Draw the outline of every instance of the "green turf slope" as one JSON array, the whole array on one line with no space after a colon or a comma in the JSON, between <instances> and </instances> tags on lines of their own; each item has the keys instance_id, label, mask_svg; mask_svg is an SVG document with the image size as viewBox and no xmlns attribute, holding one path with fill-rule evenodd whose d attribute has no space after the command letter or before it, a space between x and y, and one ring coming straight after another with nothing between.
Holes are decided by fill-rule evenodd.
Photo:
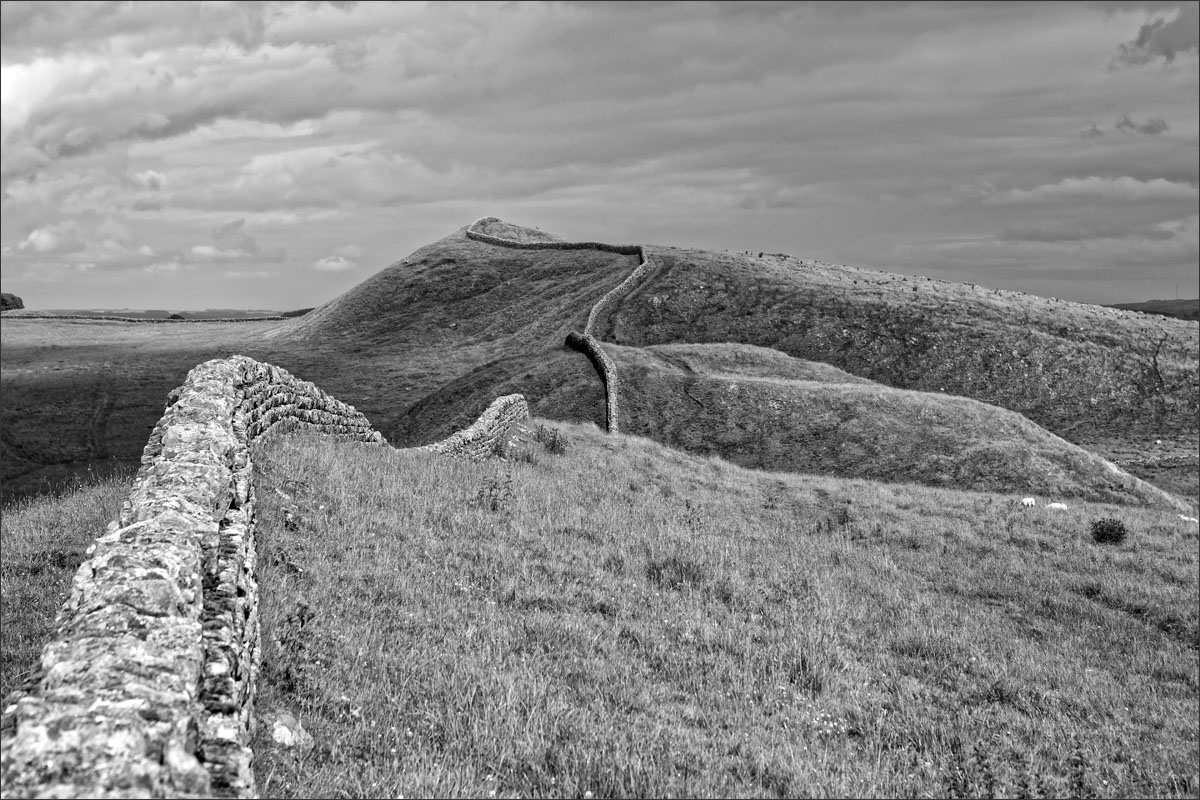
<instances>
[{"instance_id":1,"label":"green turf slope","mask_svg":"<svg viewBox=\"0 0 1200 800\"><path fill-rule=\"evenodd\" d=\"M1187 505L1155 487L1125 473L1098 456L1060 438L1014 412L964 397L896 389L856 377L824 364L797 360L771 350L744 345L665 345L642 349L604 345L618 366L626 433L646 436L696 453L717 455L745 467L987 491L1031 493L1047 500L1070 499L1188 509Z\"/></svg>"}]
</instances>

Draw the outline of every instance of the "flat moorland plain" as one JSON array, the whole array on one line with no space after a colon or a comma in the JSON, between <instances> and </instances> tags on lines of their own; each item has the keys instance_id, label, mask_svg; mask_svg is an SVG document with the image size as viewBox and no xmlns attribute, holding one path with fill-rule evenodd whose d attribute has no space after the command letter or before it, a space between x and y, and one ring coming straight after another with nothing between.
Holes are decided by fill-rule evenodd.
<instances>
[{"instance_id":1,"label":"flat moorland plain","mask_svg":"<svg viewBox=\"0 0 1200 800\"><path fill-rule=\"evenodd\" d=\"M1189 797L1197 793L1197 531L1173 513L1082 502L1064 512L1020 507L1017 496L752 471L593 428L540 421L537 435L502 460L476 465L300 436L272 438L256 449L261 516L258 534L265 651L256 770L265 796L868 796ZM282 713L295 717L316 740L302 757L272 742L270 722ZM1117 546L1093 541L1092 522L1117 519L1130 534Z\"/></svg>"}]
</instances>

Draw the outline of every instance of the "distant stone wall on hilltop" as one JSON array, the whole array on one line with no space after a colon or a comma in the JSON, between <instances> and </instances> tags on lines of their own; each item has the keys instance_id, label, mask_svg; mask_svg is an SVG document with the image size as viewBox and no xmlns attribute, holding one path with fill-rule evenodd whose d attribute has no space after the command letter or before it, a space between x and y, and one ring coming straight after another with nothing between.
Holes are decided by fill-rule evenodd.
<instances>
[{"instance_id":1,"label":"distant stone wall on hilltop","mask_svg":"<svg viewBox=\"0 0 1200 800\"><path fill-rule=\"evenodd\" d=\"M249 745L261 652L255 562L255 494L250 444L270 431L308 429L367 443L388 444L360 412L282 369L240 355L199 364L168 398L167 408L145 445L141 467L118 519L94 542L73 580L72 590L57 619L55 638L44 647L37 672L6 700L0 720L0 786L5 797L51 796L252 797L257 795ZM419 450L479 460L529 417L524 397L510 394L495 401L471 428Z\"/></svg>"},{"instance_id":2,"label":"distant stone wall on hilltop","mask_svg":"<svg viewBox=\"0 0 1200 800\"><path fill-rule=\"evenodd\" d=\"M584 353L593 364L605 388L607 429L611 433L619 433L619 393L620 385L615 364L603 350L594 335L595 326L600 314L610 309L644 277L652 265L651 260L640 245L614 245L592 242L525 242L503 238L484 233L479 229L499 220L495 217L484 217L469 225L466 232L469 238L500 246L519 249L543 249L566 250L594 249L639 257L639 264L625 279L596 302L592 307L583 334L571 332L566 339L566 345Z\"/></svg>"},{"instance_id":3,"label":"distant stone wall on hilltop","mask_svg":"<svg viewBox=\"0 0 1200 800\"><path fill-rule=\"evenodd\" d=\"M468 227L467 232L468 237L483 242L516 249L563 250L576 250L593 249L625 255L641 255L641 247L637 245L616 245L594 242L532 241L522 242L503 238L484 233L476 228L494 221L500 221L495 217L485 217L478 220Z\"/></svg>"}]
</instances>

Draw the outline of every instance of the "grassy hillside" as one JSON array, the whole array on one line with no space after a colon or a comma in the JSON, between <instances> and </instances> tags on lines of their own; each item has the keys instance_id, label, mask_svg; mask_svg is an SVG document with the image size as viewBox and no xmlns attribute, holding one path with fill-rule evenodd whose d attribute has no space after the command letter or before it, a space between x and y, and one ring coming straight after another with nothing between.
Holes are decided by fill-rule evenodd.
<instances>
[{"instance_id":1,"label":"grassy hillside","mask_svg":"<svg viewBox=\"0 0 1200 800\"><path fill-rule=\"evenodd\" d=\"M1081 502L1066 512L1019 508L1016 496L762 473L672 450L637 437L607 437L590 426L563 426L508 462L472 465L302 437L279 438L259 448L260 558L266 650L260 718L290 713L315 737L316 748L301 760L277 749L265 724L256 743L260 789L267 796L771 796L1085 796L1195 796L1197 789L1197 533L1173 514ZM1120 546L1100 546L1089 536L1092 521L1119 518L1131 534Z\"/></svg>"},{"instance_id":2,"label":"grassy hillside","mask_svg":"<svg viewBox=\"0 0 1200 800\"><path fill-rule=\"evenodd\" d=\"M45 497L22 500L5 508L0 518L0 612L0 702L33 674L43 647L53 634L55 617L68 595L74 573L85 558L85 551L117 516L132 487L132 471L123 470L106 477L93 476L73 481L70 489L58 497Z\"/></svg>"},{"instance_id":3,"label":"grassy hillside","mask_svg":"<svg viewBox=\"0 0 1200 800\"><path fill-rule=\"evenodd\" d=\"M422 347L447 343L458 345L487 344L491 359L560 346L569 331L582 328L593 303L625 278L637 263L634 257L596 251L526 251L487 245L467 238L464 229L383 270L336 299L281 329L277 337L287 340L312 339L352 341L356 347Z\"/></svg>"},{"instance_id":4,"label":"grassy hillside","mask_svg":"<svg viewBox=\"0 0 1200 800\"><path fill-rule=\"evenodd\" d=\"M854 377L824 364L800 361L770 350L744 345L663 345L644 349L605 345L621 376L621 401L628 420L624 432L645 436L698 453L717 455L746 467L993 491L1030 493L1053 500L1074 499L1156 506L1186 511L1189 507L1085 450L1045 431L1019 414L966 398L895 389Z\"/></svg>"},{"instance_id":5,"label":"grassy hillside","mask_svg":"<svg viewBox=\"0 0 1200 800\"><path fill-rule=\"evenodd\" d=\"M590 251L524 251L474 242L460 230L378 273L347 293L302 317L285 321L171 326L4 318L0 359L4 389L0 428L4 499L69 485L74 475L136 463L166 396L199 361L239 353L281 366L362 410L397 445L419 445L441 438L475 418L496 395L520 391L537 414L561 420L603 420L602 389L585 357L562 347L567 331L581 328L592 304L633 270L637 258ZM746 364L714 364L696 371L807 381L822 370L860 376L894 387L966 396L1020 411L1055 433L1111 458L1128 456L1129 469L1195 499L1197 428L1197 327L1178 321L1021 295L774 257L752 258L670 248L650 248L660 266L600 324L600 338L629 345L730 341L772 347L799 360L757 354L753 375ZM705 438L701 448L730 455L737 428L718 436L708 417L675 422ZM529 241L555 238L535 230L493 221L492 230ZM657 436L653 408L637 430ZM1166 449L1181 456L1169 463L1145 460ZM750 427L769 426L770 407Z\"/></svg>"},{"instance_id":6,"label":"grassy hillside","mask_svg":"<svg viewBox=\"0 0 1200 800\"><path fill-rule=\"evenodd\" d=\"M599 339L634 346L687 342L737 342L773 348L801 359L826 362L844 370L894 387L962 395L1020 412L1059 435L1196 432L1200 408L1200 381L1197 369L1200 329L1187 322L973 286L815 263L784 256L753 257L656 246L649 250L662 268L653 271L598 328Z\"/></svg>"}]
</instances>

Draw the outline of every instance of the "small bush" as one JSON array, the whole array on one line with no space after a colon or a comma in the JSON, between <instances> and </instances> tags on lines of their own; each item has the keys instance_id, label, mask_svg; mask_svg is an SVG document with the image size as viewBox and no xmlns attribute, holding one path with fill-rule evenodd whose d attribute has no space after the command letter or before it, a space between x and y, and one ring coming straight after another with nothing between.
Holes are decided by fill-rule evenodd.
<instances>
[{"instance_id":1,"label":"small bush","mask_svg":"<svg viewBox=\"0 0 1200 800\"><path fill-rule=\"evenodd\" d=\"M547 452L554 455L562 455L567 452L569 444L566 436L560 430L544 425L538 425L535 434L535 439L544 446Z\"/></svg>"},{"instance_id":2,"label":"small bush","mask_svg":"<svg viewBox=\"0 0 1200 800\"><path fill-rule=\"evenodd\" d=\"M1124 541L1128 533L1124 523L1116 519L1108 518L1102 518L1093 522L1091 526L1091 533L1094 540L1100 544L1118 544Z\"/></svg>"}]
</instances>

